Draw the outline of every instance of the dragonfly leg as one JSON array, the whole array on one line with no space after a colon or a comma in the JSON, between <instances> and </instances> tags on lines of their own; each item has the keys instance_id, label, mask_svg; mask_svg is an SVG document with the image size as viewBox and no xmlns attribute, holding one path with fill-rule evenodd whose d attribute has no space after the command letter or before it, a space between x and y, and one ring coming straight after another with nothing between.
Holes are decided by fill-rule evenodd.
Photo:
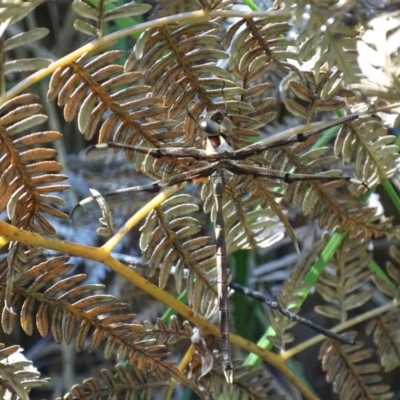
<instances>
[{"instance_id":1,"label":"dragonfly leg","mask_svg":"<svg viewBox=\"0 0 400 400\"><path fill-rule=\"evenodd\" d=\"M279 134L279 138L273 138L260 142L255 143L235 151L230 154L230 159L236 160L245 159L253 155L259 154L264 151L306 141L307 139L328 129L356 119L360 116L357 112L334 120L317 123L312 124L308 130L298 130L294 133L292 128Z\"/></svg>"}]
</instances>

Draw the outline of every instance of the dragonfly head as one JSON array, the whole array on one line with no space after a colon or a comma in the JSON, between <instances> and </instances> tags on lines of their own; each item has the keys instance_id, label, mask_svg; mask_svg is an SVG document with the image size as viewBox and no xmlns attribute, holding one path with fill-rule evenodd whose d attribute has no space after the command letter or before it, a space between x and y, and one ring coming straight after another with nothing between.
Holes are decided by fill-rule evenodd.
<instances>
[{"instance_id":1,"label":"dragonfly head","mask_svg":"<svg viewBox=\"0 0 400 400\"><path fill-rule=\"evenodd\" d=\"M232 123L230 119L226 117L226 115L222 110L218 110L211 112L207 113L199 122L199 126L207 135L206 145L206 149L213 152L233 151L229 141L228 136L232 129Z\"/></svg>"}]
</instances>

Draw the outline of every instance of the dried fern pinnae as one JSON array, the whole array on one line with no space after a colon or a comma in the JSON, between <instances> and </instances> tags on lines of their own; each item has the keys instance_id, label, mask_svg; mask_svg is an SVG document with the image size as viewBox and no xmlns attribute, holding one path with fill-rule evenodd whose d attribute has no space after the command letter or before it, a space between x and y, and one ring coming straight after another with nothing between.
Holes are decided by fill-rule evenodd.
<instances>
[{"instance_id":1,"label":"dried fern pinnae","mask_svg":"<svg viewBox=\"0 0 400 400\"><path fill-rule=\"evenodd\" d=\"M72 7L75 13L82 17L91 21L90 23L80 19L75 20L74 27L78 30L87 35L101 38L104 34L106 30L106 22L114 21L119 18L127 18L143 14L147 12L151 9L151 5L138 3L131 1L119 6L112 4L114 1L105 2L101 2L97 5L90 2L79 0L74 0Z\"/></svg>"},{"instance_id":2,"label":"dried fern pinnae","mask_svg":"<svg viewBox=\"0 0 400 400\"><path fill-rule=\"evenodd\" d=\"M384 379L382 378L380 365L369 360L373 354L373 350L364 348L364 343L359 341L354 345L341 345L330 339L326 339L322 345L320 350L319 357L322 362L322 367L326 372L326 377L328 381L333 383L333 390L340 395L342 399L351 400L360 398L393 399L393 393L389 391L390 389L389 385L380 382ZM348 333L354 337L357 337L357 332Z\"/></svg>"},{"instance_id":3,"label":"dried fern pinnae","mask_svg":"<svg viewBox=\"0 0 400 400\"><path fill-rule=\"evenodd\" d=\"M176 316L171 316L171 317L168 323L159 318L157 320L155 325L146 320L143 324L148 333L147 339L156 338L159 343L172 344L176 343L181 340L189 340L193 333L192 327L188 321L184 321L182 324Z\"/></svg>"},{"instance_id":4,"label":"dried fern pinnae","mask_svg":"<svg viewBox=\"0 0 400 400\"><path fill-rule=\"evenodd\" d=\"M365 182L371 187L393 176L396 170L399 157L398 148L394 143L396 139L395 136L387 134L387 128L383 127L380 122L372 118L363 118L358 121L354 122L348 132L341 131L337 137L335 143L335 154L342 155L345 164L355 162L355 170L357 177Z\"/></svg>"},{"instance_id":5,"label":"dried fern pinnae","mask_svg":"<svg viewBox=\"0 0 400 400\"><path fill-rule=\"evenodd\" d=\"M0 210L4 210L7 206L8 215L13 225L36 232L54 234L54 230L46 219L41 214L45 213L60 218L68 218L65 214L48 203L54 203L61 206L65 205L63 200L53 195L48 195L49 192L64 190L70 186L57 184L67 177L58 173L63 169L61 165L51 160L56 154L54 149L40 147L32 148L34 144L48 143L60 139L62 135L58 132L53 131L41 132L30 134L20 134L47 119L44 115L38 114L41 108L35 95L28 94L19 96L3 104L0 110L0 134L2 138L0 169L1 175L0 183L3 188L7 188L0 197Z\"/></svg>"},{"instance_id":6,"label":"dried fern pinnae","mask_svg":"<svg viewBox=\"0 0 400 400\"><path fill-rule=\"evenodd\" d=\"M296 11L297 26L291 32L296 41L296 47L292 51L298 54L296 58L293 62L301 71L307 71L314 70L315 74L316 80L319 81L320 72L323 71L325 66L330 70L337 68L340 70L346 84L352 83L357 79L360 69L357 63L355 51L356 47L358 31L345 23L344 19L338 18L332 18L332 11L333 3L331 4L323 4L313 7L304 3Z\"/></svg>"},{"instance_id":7,"label":"dried fern pinnae","mask_svg":"<svg viewBox=\"0 0 400 400\"><path fill-rule=\"evenodd\" d=\"M372 336L377 349L381 364L383 366L385 373L393 370L400 366L400 354L399 331L400 328L399 323L399 314L398 310L393 310L375 318L370 320L367 326L366 331L367 335Z\"/></svg>"},{"instance_id":8,"label":"dried fern pinnae","mask_svg":"<svg viewBox=\"0 0 400 400\"><path fill-rule=\"evenodd\" d=\"M335 253L327 268L323 271L314 287L327 303L326 305L318 305L315 311L329 318L337 319L341 322L345 322L349 311L359 308L367 302L372 297L373 293L371 289L365 289L366 285L371 278L371 273L367 267L372 257L367 251L369 241L360 240L361 234L357 237L344 241Z\"/></svg>"},{"instance_id":9,"label":"dried fern pinnae","mask_svg":"<svg viewBox=\"0 0 400 400\"><path fill-rule=\"evenodd\" d=\"M20 313L21 325L27 334L32 334L35 323L40 334L44 336L51 332L55 341L59 343L63 341L69 342L74 338L77 351L82 351L85 347L90 351L94 351L105 341L104 353L106 358L117 356L123 359L127 358L132 365L137 365L139 369L166 371L182 383L196 391L196 387L165 358L169 355L164 346L147 339L149 332L148 328L134 321L135 315L126 313L126 305L116 302L113 296L102 294L94 294L100 289L104 289L103 285L93 284L78 285L87 277L82 274L68 277L58 280L58 278L70 271L73 265L66 263L68 257L58 257L36 265L23 274L14 284L13 309L18 310L17 304L21 301L22 305ZM6 310L2 316L2 326L5 331L11 332L17 319L11 315L10 311Z\"/></svg>"},{"instance_id":10,"label":"dried fern pinnae","mask_svg":"<svg viewBox=\"0 0 400 400\"><path fill-rule=\"evenodd\" d=\"M303 292L307 290L308 285L305 282L305 277L318 256L325 246L326 244L326 240L321 240L315 244L297 265L291 273L289 279L285 280L282 287L276 294L277 301L281 307L288 308L291 312L296 312L300 309L300 305L304 300ZM269 320L275 332L274 336L268 338L274 346L281 350L284 349L286 344L292 342L294 339L294 335L287 331L295 325L296 321L290 320L277 311L270 309L268 310Z\"/></svg>"},{"instance_id":11,"label":"dried fern pinnae","mask_svg":"<svg viewBox=\"0 0 400 400\"><path fill-rule=\"evenodd\" d=\"M210 237L195 237L201 231L201 226L198 220L188 215L199 208L190 202L191 197L185 194L181 194L172 197L161 204L161 208L150 213L141 229L142 234L140 243L143 253L142 257L145 261L149 261L149 272L153 273L160 268L159 275L159 284L164 287L173 265L176 265L174 276L178 292L180 292L183 281L183 270L189 271L189 275L186 280L189 301L195 309L200 310L209 314L215 310L214 300L217 294L216 287L216 282L210 282L215 276L215 262L214 257L215 247L209 244Z\"/></svg>"},{"instance_id":12,"label":"dried fern pinnae","mask_svg":"<svg viewBox=\"0 0 400 400\"><path fill-rule=\"evenodd\" d=\"M154 390L159 394L159 389L167 386L167 375L159 371L146 371L140 370L134 365L130 368L121 365L117 365L114 372L107 369L102 369L100 373L100 378L90 378L83 381L82 384L78 384L73 386L70 393L68 393L62 397L62 400L69 400L82 399L90 397L100 397L113 395L115 396L124 395L128 398L133 398L138 395L144 396L144 398L150 398L154 396ZM118 381L114 378L117 373Z\"/></svg>"},{"instance_id":13,"label":"dried fern pinnae","mask_svg":"<svg viewBox=\"0 0 400 400\"><path fill-rule=\"evenodd\" d=\"M286 58L289 53L282 54L291 43L285 36L290 27L286 16L274 16L258 19L240 19L235 23L231 25L227 31L223 44L225 49L229 48L231 56L228 67L230 69L235 69L235 75L240 76L246 69L253 70L255 65L261 63L269 65L269 70L274 64L280 67L296 69L286 62Z\"/></svg>"},{"instance_id":14,"label":"dried fern pinnae","mask_svg":"<svg viewBox=\"0 0 400 400\"><path fill-rule=\"evenodd\" d=\"M40 374L30 361L26 359L22 353L22 349L17 345L7 347L3 344L0 344L0 372L1 380L0 387L0 393L3 398L14 398L29 399L29 394L30 390L36 387L44 386L48 383L48 379L39 379Z\"/></svg>"},{"instance_id":15,"label":"dried fern pinnae","mask_svg":"<svg viewBox=\"0 0 400 400\"><path fill-rule=\"evenodd\" d=\"M274 400L283 400L284 396L275 393L276 391L273 385L272 377L261 368L254 368L241 365L239 360L233 360L235 371L234 380L232 384L227 384L222 372L219 362L215 362L212 370L209 375L202 378L201 384L207 387L209 384L211 393L223 393L225 398L240 399L251 400L249 399L265 400L269 399Z\"/></svg>"},{"instance_id":16,"label":"dried fern pinnae","mask_svg":"<svg viewBox=\"0 0 400 400\"><path fill-rule=\"evenodd\" d=\"M25 58L20 54L24 54L25 49L30 46L35 46L34 42L40 40L48 34L49 30L45 28L38 27L25 32L25 31L15 34L15 30L10 36L11 28L7 30L9 37L6 38L5 32L8 27L15 24L20 20L25 17L37 7L43 0L32 0L28 2L24 2L23 6L18 5L14 2L2 2L1 6L0 19L2 26L2 41L0 45L1 61L0 73L2 81L2 94L5 94L5 77L16 76L16 73L39 70L47 67L51 64L53 60L48 58L31 55Z\"/></svg>"},{"instance_id":17,"label":"dried fern pinnae","mask_svg":"<svg viewBox=\"0 0 400 400\"><path fill-rule=\"evenodd\" d=\"M124 54L120 51L109 51L99 55L84 55L69 66L56 70L52 77L48 94L48 100L58 97L58 104L64 107L64 116L67 121L77 118L79 128L86 140L91 139L99 130L99 142L106 142L110 140L133 145L141 143L156 144L158 139L153 138L156 129L170 128L170 121L162 121L155 118L164 112L165 108L160 106L160 98L147 98L143 95L149 91L149 86L136 84L142 75L137 72L123 72L123 67L113 63ZM138 123L142 119L148 120L148 124ZM103 122L103 120L104 114L108 115Z\"/></svg>"}]
</instances>

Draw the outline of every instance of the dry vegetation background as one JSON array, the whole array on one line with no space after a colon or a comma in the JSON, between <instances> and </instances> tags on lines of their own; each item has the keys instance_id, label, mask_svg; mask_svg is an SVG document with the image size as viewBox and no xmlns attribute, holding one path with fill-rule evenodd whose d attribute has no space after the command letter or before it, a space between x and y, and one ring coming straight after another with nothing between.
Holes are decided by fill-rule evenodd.
<instances>
[{"instance_id":1,"label":"dry vegetation background","mask_svg":"<svg viewBox=\"0 0 400 400\"><path fill-rule=\"evenodd\" d=\"M2 398L41 399L232 398L242 399L400 399L399 246L398 216L400 212L397 133L400 92L400 4L394 1L291 1L163 0L143 4L120 0L4 0L0 2L0 190L2 258L0 262L1 319L0 390ZM245 296L236 293L231 296L231 344L235 367L233 385L226 384L218 354L213 206L209 178L202 179L176 193L167 189L163 205L156 195L134 194L130 203L113 216L118 223L139 212L130 223L134 227L128 235L106 239L70 223L70 210L94 188L102 193L182 173L193 167L193 161L146 157L136 149L97 162L94 174L77 154L95 143L112 141L143 147L201 147L205 135L196 124L205 111L224 109L234 125L229 139L236 150L281 132L298 133L297 127L358 112L362 116L299 143L271 149L243 162L292 173L342 175L356 178L369 186L368 194L356 181L272 183L257 177L229 177L224 200L230 270L234 281L258 291L327 328L355 337L356 345L342 344L322 336Z\"/></svg>"}]
</instances>

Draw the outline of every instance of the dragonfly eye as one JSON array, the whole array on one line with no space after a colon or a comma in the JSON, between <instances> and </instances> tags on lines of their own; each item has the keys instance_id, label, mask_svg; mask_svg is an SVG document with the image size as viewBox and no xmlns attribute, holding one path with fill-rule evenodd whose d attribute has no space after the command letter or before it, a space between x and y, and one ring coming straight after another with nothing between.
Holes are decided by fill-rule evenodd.
<instances>
[{"instance_id":1,"label":"dragonfly eye","mask_svg":"<svg viewBox=\"0 0 400 400\"><path fill-rule=\"evenodd\" d=\"M221 125L218 123L209 118L205 118L199 121L199 127L209 136L218 136L221 132Z\"/></svg>"},{"instance_id":2,"label":"dragonfly eye","mask_svg":"<svg viewBox=\"0 0 400 400\"><path fill-rule=\"evenodd\" d=\"M211 119L219 124L221 124L225 117L224 113L222 111L216 110L210 117Z\"/></svg>"},{"instance_id":3,"label":"dragonfly eye","mask_svg":"<svg viewBox=\"0 0 400 400\"><path fill-rule=\"evenodd\" d=\"M199 121L199 127L209 136L227 135L231 132L232 128L232 123L230 119L226 117L222 111L217 110L217 111L208 114Z\"/></svg>"}]
</instances>

